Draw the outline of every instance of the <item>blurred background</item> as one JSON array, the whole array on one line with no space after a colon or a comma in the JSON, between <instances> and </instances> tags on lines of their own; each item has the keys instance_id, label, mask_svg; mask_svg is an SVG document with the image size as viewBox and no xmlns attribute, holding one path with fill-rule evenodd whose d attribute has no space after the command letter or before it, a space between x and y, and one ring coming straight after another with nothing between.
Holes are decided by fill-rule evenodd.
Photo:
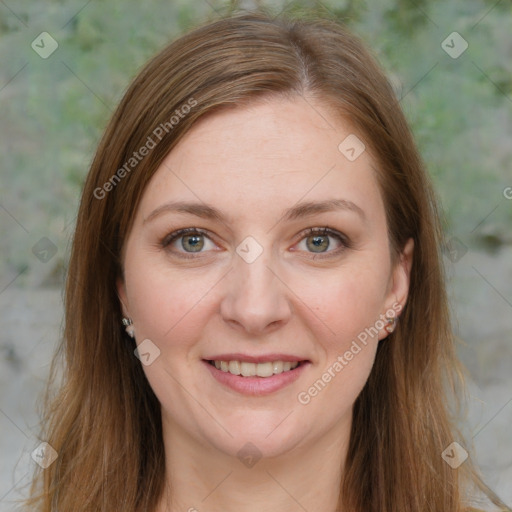
<instances>
[{"instance_id":1,"label":"blurred background","mask_svg":"<svg viewBox=\"0 0 512 512\"><path fill-rule=\"evenodd\" d=\"M81 187L103 128L130 81L147 59L178 35L204 21L217 19L234 10L264 5L274 13L306 11L344 22L367 43L386 70L411 126L441 200L448 243L444 252L459 353L468 370L468 415L460 421L468 440L457 440L479 464L488 484L510 505L512 501L512 215L512 8L509 0L468 0L464 2L432 0L352 0L231 2L211 0L148 0L143 3L130 0L0 1L0 431L0 511L14 510L34 467L31 452L39 445L37 407L62 325L62 290Z\"/></svg>"}]
</instances>

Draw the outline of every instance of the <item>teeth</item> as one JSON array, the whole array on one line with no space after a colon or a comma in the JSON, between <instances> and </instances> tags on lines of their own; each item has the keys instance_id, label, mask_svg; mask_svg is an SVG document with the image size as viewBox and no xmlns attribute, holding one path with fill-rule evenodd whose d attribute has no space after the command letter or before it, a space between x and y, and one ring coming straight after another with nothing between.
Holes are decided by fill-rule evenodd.
<instances>
[{"instance_id":1,"label":"teeth","mask_svg":"<svg viewBox=\"0 0 512 512\"><path fill-rule=\"evenodd\" d=\"M234 375L241 375L244 377L252 377L256 376L263 377L270 377L273 375L292 370L298 366L299 362L289 362L279 361L260 363L255 363L235 361L217 361L213 361L214 366L221 371L228 372Z\"/></svg>"},{"instance_id":2,"label":"teeth","mask_svg":"<svg viewBox=\"0 0 512 512\"><path fill-rule=\"evenodd\" d=\"M256 363L241 362L240 367L241 375L245 377L255 376L256 374Z\"/></svg>"},{"instance_id":3,"label":"teeth","mask_svg":"<svg viewBox=\"0 0 512 512\"><path fill-rule=\"evenodd\" d=\"M272 362L265 362L267 363L257 364L256 367L256 375L260 377L268 377L273 375L273 371Z\"/></svg>"},{"instance_id":4,"label":"teeth","mask_svg":"<svg viewBox=\"0 0 512 512\"><path fill-rule=\"evenodd\" d=\"M235 375L239 375L241 374L240 363L241 362L235 361L230 361L228 367L229 372Z\"/></svg>"}]
</instances>

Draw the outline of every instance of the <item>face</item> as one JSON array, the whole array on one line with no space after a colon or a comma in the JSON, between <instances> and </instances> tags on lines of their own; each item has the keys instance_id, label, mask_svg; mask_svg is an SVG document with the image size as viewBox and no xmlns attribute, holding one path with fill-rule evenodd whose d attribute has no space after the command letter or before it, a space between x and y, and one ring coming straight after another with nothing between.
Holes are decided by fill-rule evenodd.
<instances>
[{"instance_id":1,"label":"face","mask_svg":"<svg viewBox=\"0 0 512 512\"><path fill-rule=\"evenodd\" d=\"M322 103L298 100L270 99L246 107L213 114L197 123L170 153L145 190L123 250L124 280L117 283L124 314L132 318L137 344L142 344L144 371L162 407L164 435L186 436L198 444L234 456L249 441L265 456L282 455L296 448L312 446L325 436L349 432L352 406L370 374L379 340L387 336L385 317L398 313L406 301L412 246L410 241L397 264L392 266L383 200L376 180L376 163L366 149L357 157L359 147L342 141L355 133L348 122L335 118Z\"/></svg>"}]
</instances>

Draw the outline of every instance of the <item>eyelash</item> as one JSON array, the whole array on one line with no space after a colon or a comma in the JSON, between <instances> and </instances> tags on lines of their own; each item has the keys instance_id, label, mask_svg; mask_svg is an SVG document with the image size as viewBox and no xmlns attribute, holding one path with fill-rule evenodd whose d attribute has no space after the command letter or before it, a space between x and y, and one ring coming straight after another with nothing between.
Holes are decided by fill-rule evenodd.
<instances>
[{"instance_id":1,"label":"eyelash","mask_svg":"<svg viewBox=\"0 0 512 512\"><path fill-rule=\"evenodd\" d=\"M343 234L329 227L325 227L321 228L309 228L300 233L301 237L297 243L310 236L316 235L319 236L324 236L328 235L337 238L341 244L340 248L324 253L309 253L314 255L314 259L322 259L334 257L338 255L346 249L351 248L351 244L348 238ZM184 228L171 233L165 236L160 243L164 249L182 236L194 234L203 235L210 239L208 232L199 228ZM195 255L203 254L200 252L196 253L176 252L173 251L178 257L186 259L193 259L199 257Z\"/></svg>"}]
</instances>

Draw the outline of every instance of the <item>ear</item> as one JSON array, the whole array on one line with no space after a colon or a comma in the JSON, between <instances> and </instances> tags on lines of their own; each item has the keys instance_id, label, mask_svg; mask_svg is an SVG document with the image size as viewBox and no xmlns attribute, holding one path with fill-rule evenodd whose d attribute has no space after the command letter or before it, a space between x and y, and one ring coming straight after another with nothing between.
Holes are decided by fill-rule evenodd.
<instances>
[{"instance_id":1,"label":"ear","mask_svg":"<svg viewBox=\"0 0 512 512\"><path fill-rule=\"evenodd\" d=\"M121 304L122 313L124 317L129 317L127 296L126 292L126 288L124 280L119 276L116 281L117 294Z\"/></svg>"},{"instance_id":2,"label":"ear","mask_svg":"<svg viewBox=\"0 0 512 512\"><path fill-rule=\"evenodd\" d=\"M390 309L399 312L403 309L406 303L408 295L410 282L410 276L413 258L414 242L412 238L409 238L399 256L399 259L395 265L390 278L389 287L385 304L388 310Z\"/></svg>"}]
</instances>

